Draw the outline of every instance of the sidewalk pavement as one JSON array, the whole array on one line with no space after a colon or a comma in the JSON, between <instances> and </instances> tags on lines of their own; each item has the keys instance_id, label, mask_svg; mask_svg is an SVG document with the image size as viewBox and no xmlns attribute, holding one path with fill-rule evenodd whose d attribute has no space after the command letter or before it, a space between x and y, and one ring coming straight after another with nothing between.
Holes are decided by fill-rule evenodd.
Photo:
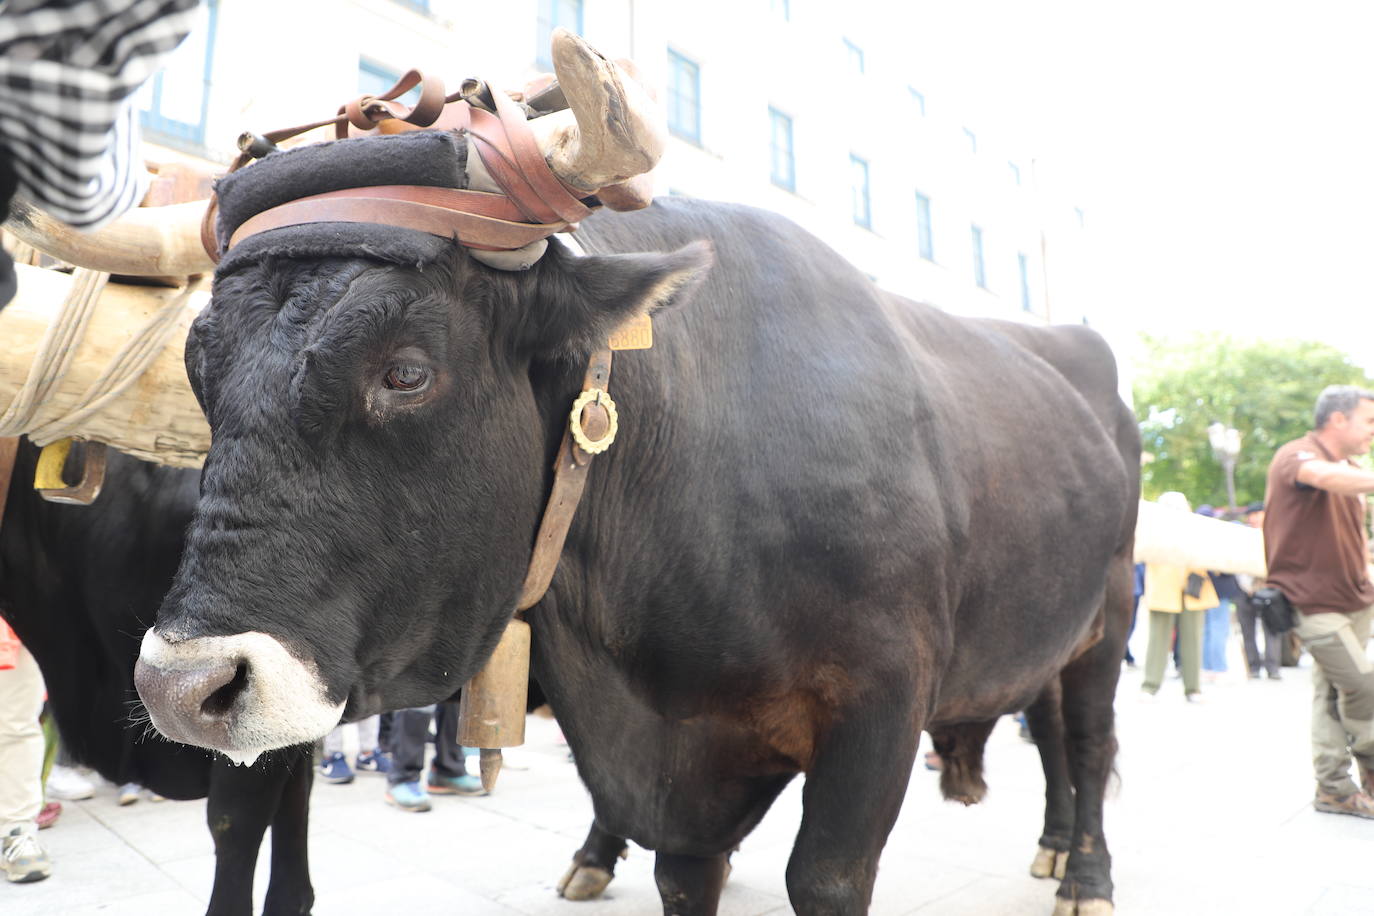
<instances>
[{"instance_id":1,"label":"sidewalk pavement","mask_svg":"<svg viewBox=\"0 0 1374 916\"><path fill-rule=\"evenodd\" d=\"M1139 673L1124 669L1117 701L1120 779L1107 800L1106 821L1120 916L1207 914L1374 914L1374 821L1313 812L1308 737L1310 685L1308 668L1285 669L1283 681L1245 681L1234 653L1228 681L1205 688L1205 704L1185 704L1180 681L1170 679L1153 704L1139 700ZM376 913L619 916L661 913L652 875L652 854L632 845L603 901L577 904L558 899L553 888L591 823L591 806L551 720L530 717L525 747L515 749L494 794L483 798L435 797L431 813L405 813L383 803L384 779L363 773L350 785L315 784L311 820L311 866L319 916L371 916ZM1036 752L1008 717L994 730L987 747L988 799L972 809L940 800L936 775L916 763L905 805L882 859L871 912L982 916L1050 914L1055 884L1027 875L1041 827L1043 782ZM214 870L203 802L148 802L120 809L108 785L90 801L67 802L60 822L41 836L54 858L53 877L37 884L0 886L0 912L5 916L203 914ZM727 916L788 913L784 869L801 812L801 780L794 781L738 852L720 909ZM259 910L268 879L265 849L255 884Z\"/></svg>"}]
</instances>

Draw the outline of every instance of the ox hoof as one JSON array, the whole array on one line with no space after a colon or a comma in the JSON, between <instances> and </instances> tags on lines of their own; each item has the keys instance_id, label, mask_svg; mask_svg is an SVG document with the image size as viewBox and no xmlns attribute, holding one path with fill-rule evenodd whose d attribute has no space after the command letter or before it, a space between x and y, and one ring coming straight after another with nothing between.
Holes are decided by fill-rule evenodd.
<instances>
[{"instance_id":1,"label":"ox hoof","mask_svg":"<svg viewBox=\"0 0 1374 916\"><path fill-rule=\"evenodd\" d=\"M1112 916L1114 909L1113 901L1097 898L1074 901L1057 897L1052 916Z\"/></svg>"},{"instance_id":2,"label":"ox hoof","mask_svg":"<svg viewBox=\"0 0 1374 916\"><path fill-rule=\"evenodd\" d=\"M1030 869L1030 873L1033 877L1062 879L1065 875L1069 852L1039 847Z\"/></svg>"},{"instance_id":3,"label":"ox hoof","mask_svg":"<svg viewBox=\"0 0 1374 916\"><path fill-rule=\"evenodd\" d=\"M575 901L585 901L599 898L613 878L613 873L607 869L591 866L585 866L574 862L558 882L557 889L559 895L565 899Z\"/></svg>"}]
</instances>

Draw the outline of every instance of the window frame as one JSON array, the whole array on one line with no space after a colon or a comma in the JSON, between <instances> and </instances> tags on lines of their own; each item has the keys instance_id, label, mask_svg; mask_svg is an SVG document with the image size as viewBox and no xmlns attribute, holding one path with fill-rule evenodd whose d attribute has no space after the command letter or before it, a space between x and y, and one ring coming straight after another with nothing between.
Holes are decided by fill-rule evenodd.
<instances>
[{"instance_id":1,"label":"window frame","mask_svg":"<svg viewBox=\"0 0 1374 916\"><path fill-rule=\"evenodd\" d=\"M930 197L922 192L915 192L916 206L918 253L924 259L933 263L933 222Z\"/></svg>"},{"instance_id":2,"label":"window frame","mask_svg":"<svg viewBox=\"0 0 1374 916\"><path fill-rule=\"evenodd\" d=\"M796 193L797 182L796 176L795 138L794 121L792 117L775 107L770 105L768 109L770 132L770 180L773 185L789 192ZM780 122L786 127L786 155L787 175L781 176L778 170L779 160L778 128Z\"/></svg>"},{"instance_id":3,"label":"window frame","mask_svg":"<svg viewBox=\"0 0 1374 916\"><path fill-rule=\"evenodd\" d=\"M981 227L976 224L971 224L971 244L973 259L973 275L975 284L978 288L988 290L987 281L983 231Z\"/></svg>"},{"instance_id":4,"label":"window frame","mask_svg":"<svg viewBox=\"0 0 1374 916\"><path fill-rule=\"evenodd\" d=\"M1030 289L1029 266L1029 256L1024 252L1017 252L1018 268L1021 291L1021 303L1023 312L1034 312Z\"/></svg>"},{"instance_id":5,"label":"window frame","mask_svg":"<svg viewBox=\"0 0 1374 916\"><path fill-rule=\"evenodd\" d=\"M850 156L851 188L851 216L856 226L872 231L873 227L871 197L871 167L869 161L851 151ZM862 220L859 213L860 189L854 180L857 174L862 174L863 179L862 188ZM854 167L861 166L861 173Z\"/></svg>"},{"instance_id":6,"label":"window frame","mask_svg":"<svg viewBox=\"0 0 1374 916\"><path fill-rule=\"evenodd\" d=\"M702 146L702 137L701 68L699 63L682 53L670 47L667 51L668 57L668 77L666 90L667 100L667 119L670 134L698 146ZM691 100L691 107L695 123L693 131L684 130L679 125L675 116L681 113L684 103L678 78L679 74L690 70L693 96Z\"/></svg>"},{"instance_id":7,"label":"window frame","mask_svg":"<svg viewBox=\"0 0 1374 916\"><path fill-rule=\"evenodd\" d=\"M167 68L159 69L148 81L150 108L138 110L140 126L154 142L163 139L204 148L209 112L210 93L214 63L219 1L215 0L207 0L206 7L207 12L204 61L201 77L200 119L197 124L166 116L161 111L163 86Z\"/></svg>"}]
</instances>

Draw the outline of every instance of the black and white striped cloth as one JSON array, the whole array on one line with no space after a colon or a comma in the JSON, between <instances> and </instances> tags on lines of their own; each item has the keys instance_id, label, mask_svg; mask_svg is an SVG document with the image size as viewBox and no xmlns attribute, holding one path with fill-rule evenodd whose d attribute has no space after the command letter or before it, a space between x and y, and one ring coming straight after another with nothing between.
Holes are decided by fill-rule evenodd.
<instances>
[{"instance_id":1,"label":"black and white striped cloth","mask_svg":"<svg viewBox=\"0 0 1374 916\"><path fill-rule=\"evenodd\" d=\"M140 203L148 181L139 146L137 116L131 97L190 32L199 0L0 0L0 141L23 196L58 219L78 228L95 229Z\"/></svg>"}]
</instances>

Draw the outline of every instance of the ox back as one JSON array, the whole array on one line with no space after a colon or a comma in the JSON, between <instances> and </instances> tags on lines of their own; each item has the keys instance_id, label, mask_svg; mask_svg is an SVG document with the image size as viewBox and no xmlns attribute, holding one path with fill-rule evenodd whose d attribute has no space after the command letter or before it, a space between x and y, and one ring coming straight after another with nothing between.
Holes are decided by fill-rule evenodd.
<instances>
[{"instance_id":1,"label":"ox back","mask_svg":"<svg viewBox=\"0 0 1374 916\"><path fill-rule=\"evenodd\" d=\"M179 562L186 527L197 499L199 473L160 467L111 451L104 492L90 508L43 502L32 486L39 451L25 440L20 445L0 534L0 610L39 664L63 744L73 757L116 784L135 782L172 799L208 798L208 818L220 826L214 833L217 861L209 914L251 914L254 866L266 827L272 823L280 844L274 842L272 882L265 913L308 913L313 900L304 845L309 788L313 773L309 748L285 749L250 769L239 768L203 749L165 740L146 723L132 682L139 641L154 616Z\"/></svg>"},{"instance_id":2,"label":"ox back","mask_svg":"<svg viewBox=\"0 0 1374 916\"><path fill-rule=\"evenodd\" d=\"M1095 332L962 319L882 292L829 248L785 219L746 207L670 198L637 213L593 215L578 233L590 255L575 259L556 243L530 271L504 275L433 239L403 230L295 227L256 237L227 256L188 346L188 366L215 435L185 561L142 651L139 688L161 730L244 756L319 733L329 721L445 697L481 666L513 608L568 411L595 341L644 307L657 307L653 349L617 354L610 388L621 414L617 444L596 460L549 592L531 611L533 669L562 725L594 802L597 821L579 862L623 836L657 851L657 882L669 913L713 913L730 851L753 828L790 778L805 773L804 816L786 877L798 913L862 912L868 905L882 847L900 808L921 730L929 728L954 761L943 789L969 802L981 796L981 744L999 714L1030 707L1051 787L1041 848L1068 855L1057 906L1065 913L1108 913L1112 889L1100 805L1114 750L1112 703L1129 614L1131 540L1138 489L1138 437L1117 395L1113 356Z\"/></svg>"}]
</instances>

